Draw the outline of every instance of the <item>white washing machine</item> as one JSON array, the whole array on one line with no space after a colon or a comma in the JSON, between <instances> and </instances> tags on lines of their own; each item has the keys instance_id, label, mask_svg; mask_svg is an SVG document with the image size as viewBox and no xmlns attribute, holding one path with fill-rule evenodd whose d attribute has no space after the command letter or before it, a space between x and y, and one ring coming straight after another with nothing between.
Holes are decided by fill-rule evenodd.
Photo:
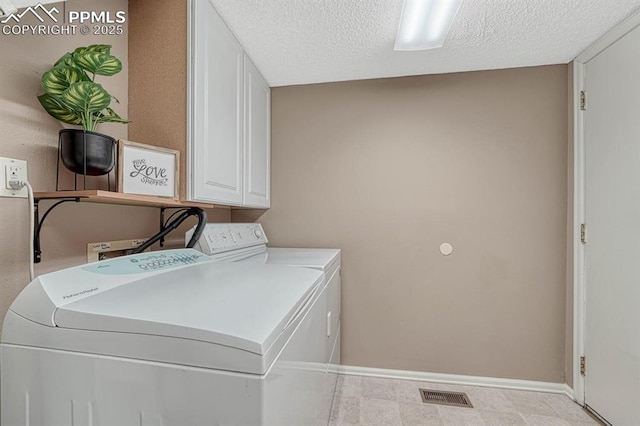
<instances>
[{"instance_id":1,"label":"white washing machine","mask_svg":"<svg viewBox=\"0 0 640 426\"><path fill-rule=\"evenodd\" d=\"M212 424L251 425L327 424L318 404L314 381L305 380L324 365L313 362L324 354L323 342L310 340L316 328L311 311L324 282L324 274L319 270L253 263L216 262L196 250L183 249L133 255L68 269L40 276L25 288L11 306L5 319L0 347L2 425L178 425L182 426Z\"/></svg>"},{"instance_id":2,"label":"white washing machine","mask_svg":"<svg viewBox=\"0 0 640 426\"><path fill-rule=\"evenodd\" d=\"M208 223L205 228L201 237L194 247L216 260L228 260L246 263L256 263L309 268L321 271L325 274L325 279L318 292L317 300L313 304L311 314L314 334L309 334L309 342L324 339L324 357L314 360L309 366L317 363L326 365L323 371L306 371L307 379L318 383L315 388L319 389L317 399L322 402L318 408L320 417L328 422L337 379L338 367L340 363L340 312L341 278L341 251L337 249L287 248L277 248L267 247L268 240L260 223ZM186 234L187 241L193 233L193 229Z\"/></svg>"}]
</instances>

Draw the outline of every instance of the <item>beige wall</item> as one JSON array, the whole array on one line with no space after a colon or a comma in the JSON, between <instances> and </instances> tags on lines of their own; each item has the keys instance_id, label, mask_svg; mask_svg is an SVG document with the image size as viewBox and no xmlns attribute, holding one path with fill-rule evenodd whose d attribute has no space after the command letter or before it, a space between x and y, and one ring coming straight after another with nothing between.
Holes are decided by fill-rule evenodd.
<instances>
[{"instance_id":1,"label":"beige wall","mask_svg":"<svg viewBox=\"0 0 640 426\"><path fill-rule=\"evenodd\" d=\"M565 360L567 169L567 65L276 88L272 89L272 208L260 218L274 246L338 247L343 249L343 317L342 361L349 365L559 382L565 381ZM234 212L234 222L259 218L257 212ZM437 248L446 241L455 247L452 255L444 258Z\"/></svg>"},{"instance_id":2,"label":"beige wall","mask_svg":"<svg viewBox=\"0 0 640 426\"><path fill-rule=\"evenodd\" d=\"M0 156L28 160L28 178L37 192L55 190L57 134L62 125L45 113L35 97L41 93L40 76L62 54L79 46L97 43L113 44L112 52L123 61L123 72L111 78L100 80L108 90L122 102L114 108L123 116L127 116L128 82L127 52L128 28L122 36L17 36L0 35L0 88L0 127L2 131ZM36 266L36 274L86 262L86 246L87 242L145 237L158 231L158 209L101 205L68 204L60 207L52 213L43 227L42 238L43 262ZM0 324L11 302L28 282L28 203L23 199L0 198L0 308ZM62 5L68 10L127 10L127 0L71 0ZM120 139L127 137L127 126L105 125L98 130ZM208 212L212 221L229 221L229 210ZM42 208L46 208L51 202L42 202ZM169 236L175 239L179 233Z\"/></svg>"}]
</instances>

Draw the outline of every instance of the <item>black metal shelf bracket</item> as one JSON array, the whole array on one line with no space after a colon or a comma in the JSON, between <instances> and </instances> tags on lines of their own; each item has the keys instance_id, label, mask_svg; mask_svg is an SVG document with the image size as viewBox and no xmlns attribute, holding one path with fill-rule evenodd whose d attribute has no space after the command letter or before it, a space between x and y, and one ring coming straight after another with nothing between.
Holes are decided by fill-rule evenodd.
<instances>
[{"instance_id":1,"label":"black metal shelf bracket","mask_svg":"<svg viewBox=\"0 0 640 426\"><path fill-rule=\"evenodd\" d=\"M61 204L69 202L80 202L82 197L70 197L66 198L61 198L45 211L40 219L40 208L39 203L43 200L53 200L49 198L44 199L34 198L34 230L33 241L34 263L40 263L41 261L40 233L45 220L52 211ZM176 213L186 209L182 207L160 207L160 230L161 232L167 229L167 222L171 220ZM178 209L174 214L170 215L167 221L165 221L165 214L167 209ZM160 247L164 247L165 240L163 236L159 241Z\"/></svg>"},{"instance_id":2,"label":"black metal shelf bracket","mask_svg":"<svg viewBox=\"0 0 640 426\"><path fill-rule=\"evenodd\" d=\"M175 215L181 212L188 210L188 208L182 207L160 207L160 233L166 230L169 222ZM166 210L169 209L178 209L174 212L165 220ZM163 235L159 240L159 246L164 248L165 238Z\"/></svg>"},{"instance_id":3,"label":"black metal shelf bracket","mask_svg":"<svg viewBox=\"0 0 640 426\"><path fill-rule=\"evenodd\" d=\"M40 220L39 213L39 204L42 199L35 198L34 201L34 232L33 239L34 259L34 263L41 263L40 235L41 229L44 222L53 209L62 204L68 202L80 202L80 197L75 197L73 198L65 198L60 200L47 209Z\"/></svg>"},{"instance_id":4,"label":"black metal shelf bracket","mask_svg":"<svg viewBox=\"0 0 640 426\"><path fill-rule=\"evenodd\" d=\"M166 208L161 206L160 211L160 232L161 232L165 230L165 219L164 221ZM163 236L159 241L159 245L160 247L164 247L165 239Z\"/></svg>"}]
</instances>

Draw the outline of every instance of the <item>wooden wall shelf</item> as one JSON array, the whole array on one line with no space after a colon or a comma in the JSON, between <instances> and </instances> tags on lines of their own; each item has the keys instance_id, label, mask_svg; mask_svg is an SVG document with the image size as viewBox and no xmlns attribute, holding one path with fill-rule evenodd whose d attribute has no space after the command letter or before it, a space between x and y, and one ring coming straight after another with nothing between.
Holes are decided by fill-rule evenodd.
<instances>
[{"instance_id":1,"label":"wooden wall shelf","mask_svg":"<svg viewBox=\"0 0 640 426\"><path fill-rule=\"evenodd\" d=\"M181 201L152 196L129 194L100 190L83 190L79 191L34 192L34 198L39 201L48 200L75 199L80 202L86 202L123 205L163 208L180 208L197 207L205 209L209 209L213 208L220 209L229 209L231 207L204 203Z\"/></svg>"}]
</instances>

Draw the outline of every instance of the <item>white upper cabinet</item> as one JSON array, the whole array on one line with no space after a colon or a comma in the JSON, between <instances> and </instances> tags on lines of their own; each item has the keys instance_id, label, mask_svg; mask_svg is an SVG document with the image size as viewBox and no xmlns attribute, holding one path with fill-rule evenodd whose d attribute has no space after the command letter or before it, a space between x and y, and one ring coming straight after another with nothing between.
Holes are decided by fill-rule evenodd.
<instances>
[{"instance_id":1,"label":"white upper cabinet","mask_svg":"<svg viewBox=\"0 0 640 426\"><path fill-rule=\"evenodd\" d=\"M244 70L244 150L244 205L250 207L270 208L270 88L258 70L245 53Z\"/></svg>"},{"instance_id":2,"label":"white upper cabinet","mask_svg":"<svg viewBox=\"0 0 640 426\"><path fill-rule=\"evenodd\" d=\"M243 50L209 2L201 0L193 0L192 5L191 48L190 127L191 131L190 138L190 199L196 201L226 203L242 205L243 197Z\"/></svg>"},{"instance_id":3,"label":"white upper cabinet","mask_svg":"<svg viewBox=\"0 0 640 426\"><path fill-rule=\"evenodd\" d=\"M244 53L242 48L208 0L191 0L189 92L188 192L190 200L238 206L269 207L270 89L256 68Z\"/></svg>"}]
</instances>

